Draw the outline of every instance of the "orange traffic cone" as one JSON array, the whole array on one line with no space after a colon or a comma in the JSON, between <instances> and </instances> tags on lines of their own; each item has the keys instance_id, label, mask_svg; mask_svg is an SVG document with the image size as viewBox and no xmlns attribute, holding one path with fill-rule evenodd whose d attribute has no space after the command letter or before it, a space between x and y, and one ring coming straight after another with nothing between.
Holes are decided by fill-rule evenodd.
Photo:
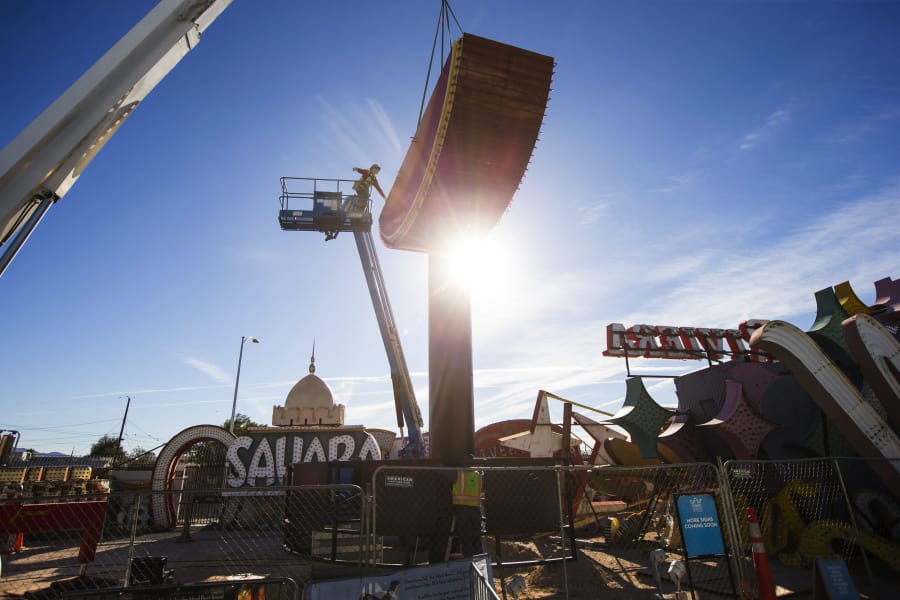
<instances>
[{"instance_id":1,"label":"orange traffic cone","mask_svg":"<svg viewBox=\"0 0 900 600\"><path fill-rule=\"evenodd\" d=\"M747 508L749 527L749 531L754 565L756 573L758 591L760 600L776 600L776 594L762 537L755 511L752 507Z\"/></svg>"},{"instance_id":2,"label":"orange traffic cone","mask_svg":"<svg viewBox=\"0 0 900 600\"><path fill-rule=\"evenodd\" d=\"M17 533L12 533L8 534L6 547L3 553L6 554L12 554L21 551L23 548L24 537L22 531Z\"/></svg>"}]
</instances>

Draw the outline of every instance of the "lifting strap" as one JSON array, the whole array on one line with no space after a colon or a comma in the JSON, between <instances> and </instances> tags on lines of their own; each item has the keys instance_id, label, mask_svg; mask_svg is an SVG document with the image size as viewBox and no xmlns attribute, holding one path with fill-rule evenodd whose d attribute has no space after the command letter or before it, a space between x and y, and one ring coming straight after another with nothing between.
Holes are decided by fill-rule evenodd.
<instances>
[{"instance_id":1,"label":"lifting strap","mask_svg":"<svg viewBox=\"0 0 900 600\"><path fill-rule=\"evenodd\" d=\"M444 48L449 46L450 42L445 43L444 34L449 39L451 35L450 24L450 19L451 15L461 35L463 31L455 14L449 4L449 0L441 0L441 9L436 29L423 92L417 124L422 118L427 92L437 44L438 34L440 31L441 43L441 67L443 67L444 59Z\"/></svg>"}]
</instances>

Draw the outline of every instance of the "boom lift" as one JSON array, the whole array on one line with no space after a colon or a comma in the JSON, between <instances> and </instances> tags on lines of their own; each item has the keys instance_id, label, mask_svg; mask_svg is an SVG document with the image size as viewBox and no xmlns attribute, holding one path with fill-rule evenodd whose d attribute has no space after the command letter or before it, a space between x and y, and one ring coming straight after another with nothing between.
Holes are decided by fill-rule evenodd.
<instances>
[{"instance_id":1,"label":"boom lift","mask_svg":"<svg viewBox=\"0 0 900 600\"><path fill-rule=\"evenodd\" d=\"M349 188L353 180L281 177L281 187L279 221L281 229L291 231L315 231L325 233L329 240L341 232L353 232L389 363L393 388L398 427L408 426L409 443L400 451L404 458L424 458L423 422L401 345L371 232L372 219L371 202L354 195L344 195L341 190L342 184ZM302 202L306 208L297 209L297 204Z\"/></svg>"},{"instance_id":2,"label":"boom lift","mask_svg":"<svg viewBox=\"0 0 900 600\"><path fill-rule=\"evenodd\" d=\"M0 247L5 247L0 255L0 276L7 267L51 205L63 197L93 158L146 96L199 41L202 33L228 7L232 0L163 0L8 145L0 153Z\"/></svg>"}]
</instances>

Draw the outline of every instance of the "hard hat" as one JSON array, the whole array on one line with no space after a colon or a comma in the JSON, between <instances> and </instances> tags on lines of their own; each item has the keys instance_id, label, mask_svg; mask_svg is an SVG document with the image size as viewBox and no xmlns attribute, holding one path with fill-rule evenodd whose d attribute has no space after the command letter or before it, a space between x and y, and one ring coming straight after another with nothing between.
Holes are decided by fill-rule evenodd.
<instances>
[{"instance_id":1,"label":"hard hat","mask_svg":"<svg viewBox=\"0 0 900 600\"><path fill-rule=\"evenodd\" d=\"M371 168L370 166L370 171L372 170L376 170L380 171L380 166L377 164L372 164Z\"/></svg>"}]
</instances>

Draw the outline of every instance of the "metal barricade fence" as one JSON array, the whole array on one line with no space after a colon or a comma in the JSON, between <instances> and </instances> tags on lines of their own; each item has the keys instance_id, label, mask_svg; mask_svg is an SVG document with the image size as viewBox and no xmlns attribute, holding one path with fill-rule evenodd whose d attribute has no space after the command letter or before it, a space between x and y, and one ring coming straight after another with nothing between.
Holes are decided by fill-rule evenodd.
<instances>
[{"instance_id":1,"label":"metal barricade fence","mask_svg":"<svg viewBox=\"0 0 900 600\"><path fill-rule=\"evenodd\" d=\"M828 531L832 538L845 539L848 524L858 533L855 540L861 552L858 560L851 562L850 567L862 564L866 571L867 579L861 586L874 597L896 595L897 580L900 575L900 501L884 483L886 474L893 472L893 477L900 477L900 459L854 458L834 458L834 468L840 479L844 493L851 508L849 523L836 523Z\"/></svg>"},{"instance_id":2,"label":"metal barricade fence","mask_svg":"<svg viewBox=\"0 0 900 600\"><path fill-rule=\"evenodd\" d=\"M746 584L746 566L740 558L734 535L737 525L717 468L709 463L665 464L644 467L590 466L571 467L571 471L584 479L586 497L576 526L577 544L589 556L620 569L619 577L629 582L635 590L655 589L658 594L670 594L678 590L688 591L700 597L738 598ZM681 535L677 499L682 496L712 499L716 510L721 538L720 552L688 555ZM681 515L682 522L692 516Z\"/></svg>"},{"instance_id":3,"label":"metal barricade fence","mask_svg":"<svg viewBox=\"0 0 900 600\"><path fill-rule=\"evenodd\" d=\"M900 507L894 497L870 483L879 479L868 475L871 459L806 459L789 461L729 461L718 467L705 463L630 467L608 466L478 466L483 479L481 542L494 567L494 590L477 591L507 597L511 582L558 597L593 597L615 587L637 599L689 589L701 597L733 597L756 593L746 518L747 506L757 508L767 549L778 570L773 578L794 577L812 587L811 558L835 555L846 562L855 581L878 593L884 580L895 587L900 567ZM349 575L384 566L415 566L461 555L451 495L456 468L390 466L375 467L360 484L170 491L128 491L104 495L0 500L0 520L10 545L20 543L17 533L23 531L24 551L3 556L0 597L50 589L118 594L117 598L139 597L150 585L161 593L183 584L221 584L234 592L238 583L260 577L280 589L276 597L289 597L313 578L322 561L350 566ZM726 556L686 557L674 501L682 495L711 495L718 510ZM676 584L668 574L677 560L689 566L689 575ZM194 521L195 507L213 503L219 507Z\"/></svg>"},{"instance_id":4,"label":"metal barricade fence","mask_svg":"<svg viewBox=\"0 0 900 600\"><path fill-rule=\"evenodd\" d=\"M500 598L492 585L480 571L473 565L469 572L470 580L470 585L469 596L471 600L500 600Z\"/></svg>"},{"instance_id":5,"label":"metal barricade fence","mask_svg":"<svg viewBox=\"0 0 900 600\"><path fill-rule=\"evenodd\" d=\"M55 589L88 591L131 587L138 591L141 587L263 578L305 582L311 578L314 558L337 558L342 551L351 550L355 557L363 554L362 536L347 533L367 527L362 489L352 485L191 490L189 498L206 502L216 499L222 504L221 516L216 522L190 523L190 509L184 512L183 524L164 525L167 517L151 513L149 520L135 517L147 512L147 506L184 507L184 492L119 492L58 502L37 498L0 500L0 526L24 547L3 558L0 597Z\"/></svg>"},{"instance_id":6,"label":"metal barricade fence","mask_svg":"<svg viewBox=\"0 0 900 600\"><path fill-rule=\"evenodd\" d=\"M62 598L76 600L300 600L303 596L303 587L289 578L260 578L247 581L210 582L187 585L161 585L145 589L137 587L83 591L64 592Z\"/></svg>"},{"instance_id":7,"label":"metal barricade fence","mask_svg":"<svg viewBox=\"0 0 900 600\"><path fill-rule=\"evenodd\" d=\"M724 597L738 597L745 569L740 560L729 561L729 555L740 557L732 534L737 527L721 488L718 468L706 463L644 467L534 466L475 467L483 474L483 544L494 565L495 585L505 596L507 579L517 578L531 587L542 587L563 597L582 596L610 583L592 572L599 570L619 571L616 578L649 596L689 588ZM455 557L451 487L457 468L380 466L373 475L373 532L386 561L411 566ZM664 571L675 561L685 562L673 503L678 494L710 494L717 506L723 534L723 554L687 560L690 578L674 584ZM651 574L663 570L660 579Z\"/></svg>"},{"instance_id":8,"label":"metal barricade fence","mask_svg":"<svg viewBox=\"0 0 900 600\"><path fill-rule=\"evenodd\" d=\"M373 535L378 544L379 564L411 567L428 563L437 563L464 555L465 545L478 538L479 550L488 553L497 568L502 589L504 569L560 562L564 573L566 560L572 557L572 544L566 542L571 532L565 500L564 467L552 466L540 467L514 466L492 467L479 465L467 467L423 467L382 466L374 471L372 478ZM465 529L468 518L454 508L451 490L459 469L479 471L483 482L481 524L475 526L481 534Z\"/></svg>"},{"instance_id":9,"label":"metal barricade fence","mask_svg":"<svg viewBox=\"0 0 900 600\"><path fill-rule=\"evenodd\" d=\"M775 583L791 580L793 590L811 590L814 585L815 559L838 559L844 563L856 586L880 597L887 593L892 596L900 566L900 504L879 482L879 477L870 470L871 462L884 462L877 459L845 458L811 458L780 461L726 461L722 467L733 499L736 514L741 521L741 548L747 557L750 547L746 522L747 508L752 507L757 513L769 565L779 570L774 575Z\"/></svg>"},{"instance_id":10,"label":"metal barricade fence","mask_svg":"<svg viewBox=\"0 0 900 600\"><path fill-rule=\"evenodd\" d=\"M767 552L787 566L807 568L809 559L801 550L801 538L808 523L844 521L848 522L850 510L831 458L782 461L726 461L724 467L737 513L746 516L748 507L754 508L758 516ZM747 527L741 527L742 547L746 552L750 547ZM848 560L854 553L852 543L841 549L841 559Z\"/></svg>"},{"instance_id":11,"label":"metal barricade fence","mask_svg":"<svg viewBox=\"0 0 900 600\"><path fill-rule=\"evenodd\" d=\"M852 509L850 513L850 523L858 533L858 545L862 552L861 557L876 590L889 589L893 594L896 589L897 579L900 575L900 500L882 486L873 484L887 471L882 468L886 463L900 474L900 458L892 459L835 458L833 463L843 485L843 490ZM891 588L883 581L887 578L894 578ZM844 533L841 528L835 533Z\"/></svg>"}]
</instances>

